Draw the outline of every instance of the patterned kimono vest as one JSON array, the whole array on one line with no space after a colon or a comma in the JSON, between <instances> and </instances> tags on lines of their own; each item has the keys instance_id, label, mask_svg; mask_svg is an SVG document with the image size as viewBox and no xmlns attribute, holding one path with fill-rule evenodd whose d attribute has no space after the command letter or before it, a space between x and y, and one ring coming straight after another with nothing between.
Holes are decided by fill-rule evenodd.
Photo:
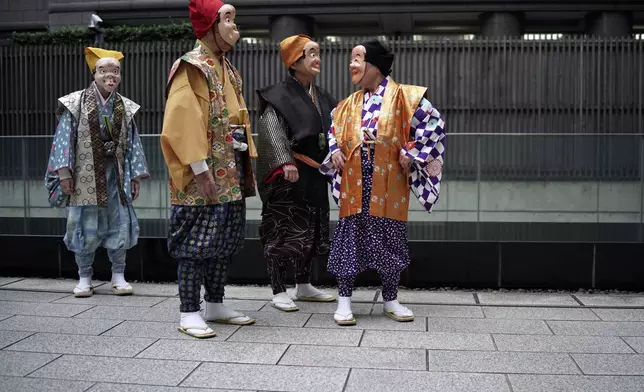
<instances>
[{"instance_id":1,"label":"patterned kimono vest","mask_svg":"<svg viewBox=\"0 0 644 392\"><path fill-rule=\"evenodd\" d=\"M65 108L71 112L78 127L76 132L72 131L73 161L74 192L70 198L69 206L85 206L90 205L107 206L107 179L105 165L107 159L113 160L116 171L117 184L121 203L125 205L129 203L129 199L124 192L124 172L128 141L128 130L135 114L139 109L139 105L119 94L115 95L114 106L111 120L113 133L111 142L106 143L101 139L100 134L97 97L95 88L91 86L83 91L77 91L59 99L59 106L56 116L60 116ZM106 153L107 149L114 153L110 156Z\"/></svg>"},{"instance_id":2,"label":"patterned kimono vest","mask_svg":"<svg viewBox=\"0 0 644 392\"><path fill-rule=\"evenodd\" d=\"M250 123L246 108L240 108L240 123L245 126L245 131L248 141L248 150L242 153L244 163L243 174L244 172L243 190L240 182L233 143L233 135L230 125L229 112L226 105L223 83L224 75L218 75L214 66L214 61L198 43L195 48L176 61L171 69L168 81L168 87L182 60L195 66L203 73L208 83L210 102L209 124L207 132L207 138L210 146L209 155L206 162L216 182L216 199L210 204L220 204L238 201L256 194L255 188L254 175L249 157L256 157L255 148L251 134ZM208 204L203 198L194 177L183 191L179 189L170 181L171 203L177 205L204 205ZM241 76L225 56L222 71L227 72L241 106L242 82Z\"/></svg>"},{"instance_id":3,"label":"patterned kimono vest","mask_svg":"<svg viewBox=\"0 0 644 392\"><path fill-rule=\"evenodd\" d=\"M386 87L378 120L375 147L372 192L370 203L370 215L388 218L406 222L408 215L410 189L408 174L404 172L399 162L400 151L410 139L410 128L412 117L426 91L424 87L399 84L390 79ZM343 171L343 178L340 186L339 217L345 217L362 212L362 178L361 149L364 137L362 130L362 111L364 103L364 90L359 90L338 104L333 115L333 120L337 144L347 158Z\"/></svg>"}]
</instances>

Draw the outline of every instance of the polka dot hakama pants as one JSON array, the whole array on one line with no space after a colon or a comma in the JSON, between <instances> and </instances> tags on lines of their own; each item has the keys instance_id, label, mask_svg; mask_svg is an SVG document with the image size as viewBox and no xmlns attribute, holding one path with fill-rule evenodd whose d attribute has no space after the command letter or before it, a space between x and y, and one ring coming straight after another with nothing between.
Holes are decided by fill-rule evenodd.
<instances>
[{"instance_id":1,"label":"polka dot hakama pants","mask_svg":"<svg viewBox=\"0 0 644 392\"><path fill-rule=\"evenodd\" d=\"M200 305L201 285L205 288L204 300L213 303L222 303L224 296L224 287L226 282L228 266L232 257L243 245L245 225L245 200L222 204L201 206L191 206L173 205L171 211L168 244L170 256L178 260L178 281L180 301L180 311L186 313L200 311Z\"/></svg>"},{"instance_id":2,"label":"polka dot hakama pants","mask_svg":"<svg viewBox=\"0 0 644 392\"><path fill-rule=\"evenodd\" d=\"M362 212L340 219L334 233L329 257L328 272L336 276L339 288L339 295L345 297L351 297L356 276L367 269L375 269L381 277L382 285L382 292L384 301L391 301L397 298L398 288L401 272L409 266L410 261L407 237L406 223L387 218L371 216L369 212L369 203L372 191L373 161L373 150L370 155L364 147L361 154L362 164Z\"/></svg>"}]
</instances>

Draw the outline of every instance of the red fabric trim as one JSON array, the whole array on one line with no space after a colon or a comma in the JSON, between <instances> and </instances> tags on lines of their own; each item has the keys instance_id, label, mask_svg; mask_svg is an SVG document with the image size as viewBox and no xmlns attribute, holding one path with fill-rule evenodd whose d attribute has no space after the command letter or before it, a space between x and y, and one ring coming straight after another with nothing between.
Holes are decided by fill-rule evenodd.
<instances>
[{"instance_id":1,"label":"red fabric trim","mask_svg":"<svg viewBox=\"0 0 644 392\"><path fill-rule=\"evenodd\" d=\"M264 179L264 183L269 183L275 180L279 175L283 175L284 174L283 167L287 165L291 165L295 166L297 165L293 162L287 162L275 168L272 172L270 172Z\"/></svg>"}]
</instances>

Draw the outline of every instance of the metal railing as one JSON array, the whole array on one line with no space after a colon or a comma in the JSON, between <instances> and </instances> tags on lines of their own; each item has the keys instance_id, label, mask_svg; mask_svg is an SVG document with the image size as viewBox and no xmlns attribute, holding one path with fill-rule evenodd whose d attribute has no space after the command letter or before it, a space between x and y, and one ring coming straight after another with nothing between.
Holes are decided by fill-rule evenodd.
<instances>
[{"instance_id":1,"label":"metal railing","mask_svg":"<svg viewBox=\"0 0 644 392\"><path fill-rule=\"evenodd\" d=\"M445 172L450 180L464 181L479 179L485 181L639 181L641 177L639 141L643 134L617 133L606 134L584 133L476 133L462 132L458 133L448 133ZM41 180L43 176L51 146L53 135L35 135L15 136L5 135L0 137L0 180ZM160 178L166 175L164 159L161 153L158 134L142 134L146 155L154 178Z\"/></svg>"},{"instance_id":2,"label":"metal railing","mask_svg":"<svg viewBox=\"0 0 644 392\"><path fill-rule=\"evenodd\" d=\"M644 81L644 45L642 40L582 38L541 41L510 39L447 41L415 41L409 38L394 38L387 42L396 56L392 76L400 82L428 86L428 98L446 116L448 133L475 133L586 134L637 133L643 131ZM56 99L72 91L85 88L91 80L81 47L59 46L10 47L0 47L0 135L47 135L54 132ZM124 53L121 93L143 106L137 116L137 123L143 134L160 134L163 119L167 74L174 60L193 46L193 41L130 43L109 46ZM279 81L287 74L281 62L277 43L261 41L257 43L240 42L229 56L244 78L244 94L251 116L251 124L255 126L259 117L256 90ZM496 162L500 172L516 171L515 176L533 176L532 156L546 153L554 163L560 154L568 156L595 149L593 145L571 144L565 148L542 145L532 138L521 142L507 138L503 151L521 151L503 155L484 148L487 162ZM353 41L321 42L322 73L316 82L340 100L356 89L351 85L348 65L351 48L366 37L356 37ZM463 173L472 170L473 145L464 144L450 149L453 167L463 167ZM549 172L561 179L582 175L592 179L597 173L582 170L578 164L588 165L595 157L591 153L585 158L580 157L564 170ZM601 171L611 178L635 179L630 168L615 172ZM637 159L633 149L626 146L620 154L622 160L633 162Z\"/></svg>"}]
</instances>

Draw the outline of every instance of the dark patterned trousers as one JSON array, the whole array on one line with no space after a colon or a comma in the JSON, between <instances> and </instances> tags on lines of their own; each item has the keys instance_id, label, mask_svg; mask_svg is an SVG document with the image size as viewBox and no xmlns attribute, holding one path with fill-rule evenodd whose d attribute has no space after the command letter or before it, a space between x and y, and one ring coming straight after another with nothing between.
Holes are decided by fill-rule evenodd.
<instances>
[{"instance_id":1,"label":"dark patterned trousers","mask_svg":"<svg viewBox=\"0 0 644 392\"><path fill-rule=\"evenodd\" d=\"M200 310L200 300L201 284L205 286L205 301L222 303L224 295L224 286L226 282L228 265L232 257L241 247L244 239L245 217L245 200L223 204L200 206L190 206L172 205L168 241L169 254L178 261L178 281L181 304L180 312L195 312Z\"/></svg>"},{"instance_id":2,"label":"dark patterned trousers","mask_svg":"<svg viewBox=\"0 0 644 392\"><path fill-rule=\"evenodd\" d=\"M300 206L293 201L291 184L282 184L275 189L270 202L263 204L262 219L259 230L260 237L274 295L286 291L285 283L287 263L292 262L295 270L295 281L299 284L305 284L310 283L312 262L319 255L328 252L329 208Z\"/></svg>"},{"instance_id":3,"label":"dark patterned trousers","mask_svg":"<svg viewBox=\"0 0 644 392\"><path fill-rule=\"evenodd\" d=\"M229 258L220 258L222 259L206 260L178 259L178 274L180 303L180 311L185 313L196 312L200 310L200 299L202 282L205 289L205 293L204 298L206 302L217 303L223 303Z\"/></svg>"},{"instance_id":4,"label":"dark patterned trousers","mask_svg":"<svg viewBox=\"0 0 644 392\"><path fill-rule=\"evenodd\" d=\"M266 258L268 272L271 279L271 284L274 296L275 295L282 292L286 292L286 288L285 284L287 265L287 260L282 258L270 256ZM310 275L312 261L311 259L305 260L301 258L294 260L295 274L295 280L297 284L307 284L311 282Z\"/></svg>"}]
</instances>

